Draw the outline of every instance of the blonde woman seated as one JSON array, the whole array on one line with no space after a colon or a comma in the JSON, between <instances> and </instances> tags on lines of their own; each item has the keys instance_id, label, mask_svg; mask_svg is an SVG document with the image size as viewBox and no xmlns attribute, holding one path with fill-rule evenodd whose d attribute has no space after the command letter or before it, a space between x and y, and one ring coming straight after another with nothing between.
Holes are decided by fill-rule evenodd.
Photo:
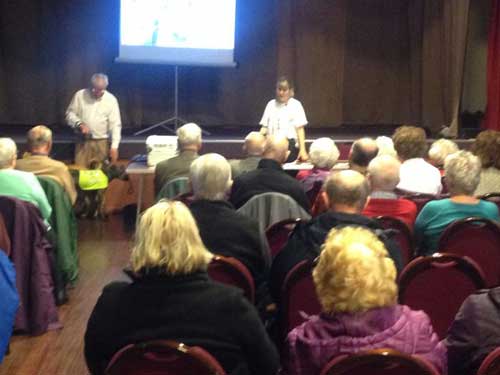
<instances>
[{"instance_id":1,"label":"blonde woman seated","mask_svg":"<svg viewBox=\"0 0 500 375\"><path fill-rule=\"evenodd\" d=\"M161 201L143 213L136 235L136 242L131 255L131 268L137 275L132 282L114 282L105 287L91 315L85 336L85 355L88 366L92 374L102 374L107 363L116 352L125 345L155 339L168 339L180 341L188 345L198 345L210 352L221 364L228 374L275 374L279 366L279 359L275 348L268 337L255 309L243 296L242 292L238 289L213 282L208 278L206 270L212 256L202 243L194 219L186 206L179 202Z\"/></svg>"},{"instance_id":2,"label":"blonde woman seated","mask_svg":"<svg viewBox=\"0 0 500 375\"><path fill-rule=\"evenodd\" d=\"M423 311L413 311L408 307L397 304L396 270L383 244L374 233L366 229L357 227L345 227L341 229L334 229L329 233L313 275L317 293L323 311L290 332L287 339L283 373L304 375L319 374L323 366L333 357L378 348L389 348L422 358L430 362L442 373L446 373L446 351L433 330L428 316Z\"/></svg>"},{"instance_id":3,"label":"blonde woman seated","mask_svg":"<svg viewBox=\"0 0 500 375\"><path fill-rule=\"evenodd\" d=\"M310 162L314 165L312 170L303 170L298 173L296 177L301 183L306 193L313 189L316 182L324 182L328 176L332 168L336 163L340 155L340 152L332 139L326 137L322 138L319 138L312 142L309 151Z\"/></svg>"}]
</instances>

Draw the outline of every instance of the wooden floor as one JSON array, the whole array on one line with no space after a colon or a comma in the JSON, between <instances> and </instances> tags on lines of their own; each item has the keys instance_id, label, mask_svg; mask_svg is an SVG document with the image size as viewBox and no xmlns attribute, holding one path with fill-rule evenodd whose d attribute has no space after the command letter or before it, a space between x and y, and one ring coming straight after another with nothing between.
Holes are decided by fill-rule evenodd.
<instances>
[{"instance_id":1,"label":"wooden floor","mask_svg":"<svg viewBox=\"0 0 500 375\"><path fill-rule=\"evenodd\" d=\"M73 375L88 374L83 355L83 338L87 321L103 286L113 280L126 279L120 270L128 263L131 234L126 233L122 224L121 216L112 216L106 221L80 221L79 227L80 277L75 288L70 291L70 299L67 304L59 308L59 317L64 326L61 330L53 331L37 337L17 336L12 339L10 348L11 352L0 366L0 375Z\"/></svg>"}]
</instances>

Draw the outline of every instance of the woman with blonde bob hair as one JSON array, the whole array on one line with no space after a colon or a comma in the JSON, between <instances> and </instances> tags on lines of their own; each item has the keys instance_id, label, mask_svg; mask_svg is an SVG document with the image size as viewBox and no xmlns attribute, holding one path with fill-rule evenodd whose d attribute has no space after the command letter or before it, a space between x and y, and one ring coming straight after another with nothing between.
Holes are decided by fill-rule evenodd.
<instances>
[{"instance_id":1,"label":"woman with blonde bob hair","mask_svg":"<svg viewBox=\"0 0 500 375\"><path fill-rule=\"evenodd\" d=\"M361 227L343 227L329 232L313 274L317 295L322 308L322 314L311 317L304 323L290 332L287 339L283 374L317 374L328 361L337 355L354 353L377 348L390 348L426 359L442 373L446 370L446 351L433 330L428 316L423 311L413 311L409 307L397 304L396 269L383 244L373 232Z\"/></svg>"},{"instance_id":2,"label":"woman with blonde bob hair","mask_svg":"<svg viewBox=\"0 0 500 375\"><path fill-rule=\"evenodd\" d=\"M228 374L275 374L279 366L279 359L275 348L268 337L255 308L245 298L241 290L214 282L209 279L206 270L213 255L204 246L194 219L189 210L183 203L163 200L144 212L139 224L131 257L132 282L113 282L105 287L90 317L85 335L85 357L91 374L103 374L108 362L117 351L129 344L158 339L181 341L187 345L201 346L216 358Z\"/></svg>"}]
</instances>

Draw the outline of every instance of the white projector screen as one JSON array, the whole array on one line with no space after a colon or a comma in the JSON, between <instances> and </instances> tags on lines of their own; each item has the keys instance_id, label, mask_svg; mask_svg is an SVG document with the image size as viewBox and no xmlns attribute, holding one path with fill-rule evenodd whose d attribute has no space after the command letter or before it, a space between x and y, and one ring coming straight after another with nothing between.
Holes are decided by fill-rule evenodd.
<instances>
[{"instance_id":1,"label":"white projector screen","mask_svg":"<svg viewBox=\"0 0 500 375\"><path fill-rule=\"evenodd\" d=\"M234 57L236 0L121 0L120 45L118 62L145 63L162 63L174 65L202 65L235 66Z\"/></svg>"}]
</instances>

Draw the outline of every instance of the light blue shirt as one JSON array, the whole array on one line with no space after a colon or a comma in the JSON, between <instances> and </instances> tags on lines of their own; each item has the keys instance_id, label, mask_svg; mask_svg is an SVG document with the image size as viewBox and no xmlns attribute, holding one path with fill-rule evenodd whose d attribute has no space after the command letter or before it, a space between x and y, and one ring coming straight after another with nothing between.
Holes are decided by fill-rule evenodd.
<instances>
[{"instance_id":1,"label":"light blue shirt","mask_svg":"<svg viewBox=\"0 0 500 375\"><path fill-rule=\"evenodd\" d=\"M449 224L457 220L469 217L480 217L490 219L496 221L500 220L498 208L494 203L481 200L476 204L466 204L456 203L447 198L440 200L435 200L431 201L425 205L416 220L414 230L420 254L429 255L439 250L438 245L439 239L442 233Z\"/></svg>"}]
</instances>

